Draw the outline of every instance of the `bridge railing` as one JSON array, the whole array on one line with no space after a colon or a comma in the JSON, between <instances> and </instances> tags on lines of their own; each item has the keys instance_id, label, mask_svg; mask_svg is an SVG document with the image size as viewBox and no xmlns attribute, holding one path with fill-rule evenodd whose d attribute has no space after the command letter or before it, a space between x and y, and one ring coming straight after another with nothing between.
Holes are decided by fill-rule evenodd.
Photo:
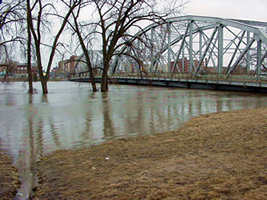
<instances>
[{"instance_id":1,"label":"bridge railing","mask_svg":"<svg viewBox=\"0 0 267 200\"><path fill-rule=\"evenodd\" d=\"M149 79L157 79L178 80L193 80L214 81L235 82L240 82L267 83L267 75L262 75L258 76L254 75L238 74L227 77L227 75L215 73L211 74L204 74L195 76L193 73L166 73L168 72L162 73L144 73L143 74L137 73L117 73L110 76L110 77L119 78L128 78Z\"/></svg>"},{"instance_id":2,"label":"bridge railing","mask_svg":"<svg viewBox=\"0 0 267 200\"><path fill-rule=\"evenodd\" d=\"M248 83L263 84L267 84L267 75L260 75L260 76L244 74L235 74L228 77L226 75L222 74L215 73L203 74L199 74L195 76L193 73L171 73L163 72L141 73L143 74L137 73L133 73L124 72L120 73L116 73L109 76L109 78L124 78L143 79L164 80L171 80L176 81L174 80L187 81L191 81L212 82L221 82L230 84L234 82L242 83L245 85ZM89 78L89 74L88 72L86 73L72 75L71 79L80 79ZM101 78L101 74L95 74L96 79L97 78Z\"/></svg>"}]
</instances>

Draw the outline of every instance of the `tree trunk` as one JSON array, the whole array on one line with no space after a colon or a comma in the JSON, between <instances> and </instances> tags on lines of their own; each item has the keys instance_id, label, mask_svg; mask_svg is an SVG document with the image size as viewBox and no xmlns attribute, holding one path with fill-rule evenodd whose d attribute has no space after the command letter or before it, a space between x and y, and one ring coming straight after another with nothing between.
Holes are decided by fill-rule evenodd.
<instances>
[{"instance_id":1,"label":"tree trunk","mask_svg":"<svg viewBox=\"0 0 267 200\"><path fill-rule=\"evenodd\" d=\"M28 37L27 46L28 44L27 51L27 71L28 75L29 91L27 91L31 94L33 94L33 90L32 79L33 81L32 74L31 57L31 33L29 21L30 19L29 14L27 14L27 29Z\"/></svg>"},{"instance_id":2,"label":"tree trunk","mask_svg":"<svg viewBox=\"0 0 267 200\"><path fill-rule=\"evenodd\" d=\"M93 72L91 73L90 74L90 79L88 80L90 80L93 91L93 92L97 92L97 89L95 81Z\"/></svg>"},{"instance_id":3,"label":"tree trunk","mask_svg":"<svg viewBox=\"0 0 267 200\"><path fill-rule=\"evenodd\" d=\"M31 66L30 69L30 73L28 69L27 68L28 73L28 77L29 91L28 90L29 94L33 94L33 86L32 82L33 78L32 80Z\"/></svg>"},{"instance_id":4,"label":"tree trunk","mask_svg":"<svg viewBox=\"0 0 267 200\"><path fill-rule=\"evenodd\" d=\"M108 90L108 77L107 72L104 68L102 75L101 88L101 92L107 92Z\"/></svg>"},{"instance_id":5,"label":"tree trunk","mask_svg":"<svg viewBox=\"0 0 267 200\"><path fill-rule=\"evenodd\" d=\"M110 66L109 64L111 59L106 58L105 60L104 58L104 63L102 75L101 86L101 92L107 92L108 90L108 71Z\"/></svg>"},{"instance_id":6,"label":"tree trunk","mask_svg":"<svg viewBox=\"0 0 267 200\"><path fill-rule=\"evenodd\" d=\"M41 84L42 88L43 94L48 94L47 81L48 80L44 77L40 77Z\"/></svg>"},{"instance_id":7,"label":"tree trunk","mask_svg":"<svg viewBox=\"0 0 267 200\"><path fill-rule=\"evenodd\" d=\"M91 82L91 87L92 85L93 92L97 92L97 88L96 86L95 79L93 71L92 66L88 52L88 51L84 43L83 39L81 35L77 21L77 20L78 19L74 18L76 20L74 20L76 28L76 32L77 34L81 45L85 56L87 65L90 75L89 82Z\"/></svg>"}]
</instances>

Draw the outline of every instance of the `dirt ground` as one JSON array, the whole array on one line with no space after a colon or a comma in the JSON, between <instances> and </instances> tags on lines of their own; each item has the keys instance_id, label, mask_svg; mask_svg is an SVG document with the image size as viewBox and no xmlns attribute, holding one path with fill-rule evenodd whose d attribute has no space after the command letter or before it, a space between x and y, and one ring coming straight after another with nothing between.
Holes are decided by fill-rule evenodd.
<instances>
[{"instance_id":1,"label":"dirt ground","mask_svg":"<svg viewBox=\"0 0 267 200\"><path fill-rule=\"evenodd\" d=\"M11 200L15 197L17 189L18 189L19 185L19 180L17 170L12 165L12 163L10 159L7 155L2 152L0 152L0 199L3 200Z\"/></svg>"},{"instance_id":2,"label":"dirt ground","mask_svg":"<svg viewBox=\"0 0 267 200\"><path fill-rule=\"evenodd\" d=\"M38 164L38 168L40 179L40 184L35 194L35 199L102 200L127 200L131 199L158 200L172 200L176 199L183 200L207 200L211 199L224 200L228 199L257 200L267 199L267 109L246 110L204 115L193 119L187 123L178 131L128 139L119 139L86 149L58 151L42 159Z\"/></svg>"}]
</instances>

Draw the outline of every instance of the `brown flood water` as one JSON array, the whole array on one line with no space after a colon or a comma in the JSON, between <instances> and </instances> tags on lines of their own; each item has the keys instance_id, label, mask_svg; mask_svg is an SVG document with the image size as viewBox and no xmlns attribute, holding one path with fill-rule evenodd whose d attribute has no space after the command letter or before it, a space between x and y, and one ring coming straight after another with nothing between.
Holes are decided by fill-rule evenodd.
<instances>
[{"instance_id":1,"label":"brown flood water","mask_svg":"<svg viewBox=\"0 0 267 200\"><path fill-rule=\"evenodd\" d=\"M37 93L32 96L27 94L27 83L0 83L0 150L6 151L13 159L15 166L19 169L22 182L23 183L19 193L20 199L26 199L28 189L33 187L34 167L34 163L43 155L59 149L67 149L84 147L121 137L128 137L138 135L151 134L169 131L177 129L185 122L195 116L209 113L242 109L265 107L267 106L267 95L258 94L185 89L156 87L129 86L123 85L111 85L109 93L92 93L90 86L86 83L60 82L49 82L49 93L46 97L42 95L41 88L39 83L34 84Z\"/></svg>"}]
</instances>

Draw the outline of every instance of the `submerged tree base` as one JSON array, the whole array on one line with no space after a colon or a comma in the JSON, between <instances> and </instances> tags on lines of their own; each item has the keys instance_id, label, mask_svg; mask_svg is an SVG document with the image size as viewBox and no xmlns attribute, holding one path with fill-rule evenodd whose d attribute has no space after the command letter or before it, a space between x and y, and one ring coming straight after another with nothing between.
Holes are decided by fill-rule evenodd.
<instances>
[{"instance_id":1,"label":"submerged tree base","mask_svg":"<svg viewBox=\"0 0 267 200\"><path fill-rule=\"evenodd\" d=\"M40 185L36 192L36 199L88 199L92 200L109 199L117 200L128 199L199 199L238 199L247 200L256 199L260 200L267 199L267 176L266 172L267 160L267 108L263 109L247 110L205 115L193 119L177 131L149 136L115 140L107 143L89 148L77 150L66 150L58 151L42 159L38 164L38 168L40 179Z\"/></svg>"},{"instance_id":2,"label":"submerged tree base","mask_svg":"<svg viewBox=\"0 0 267 200\"><path fill-rule=\"evenodd\" d=\"M13 200L16 195L17 189L18 189L20 184L19 182L18 173L16 169L12 165L12 163L10 159L7 155L2 152L0 152L0 199L3 200Z\"/></svg>"}]
</instances>

